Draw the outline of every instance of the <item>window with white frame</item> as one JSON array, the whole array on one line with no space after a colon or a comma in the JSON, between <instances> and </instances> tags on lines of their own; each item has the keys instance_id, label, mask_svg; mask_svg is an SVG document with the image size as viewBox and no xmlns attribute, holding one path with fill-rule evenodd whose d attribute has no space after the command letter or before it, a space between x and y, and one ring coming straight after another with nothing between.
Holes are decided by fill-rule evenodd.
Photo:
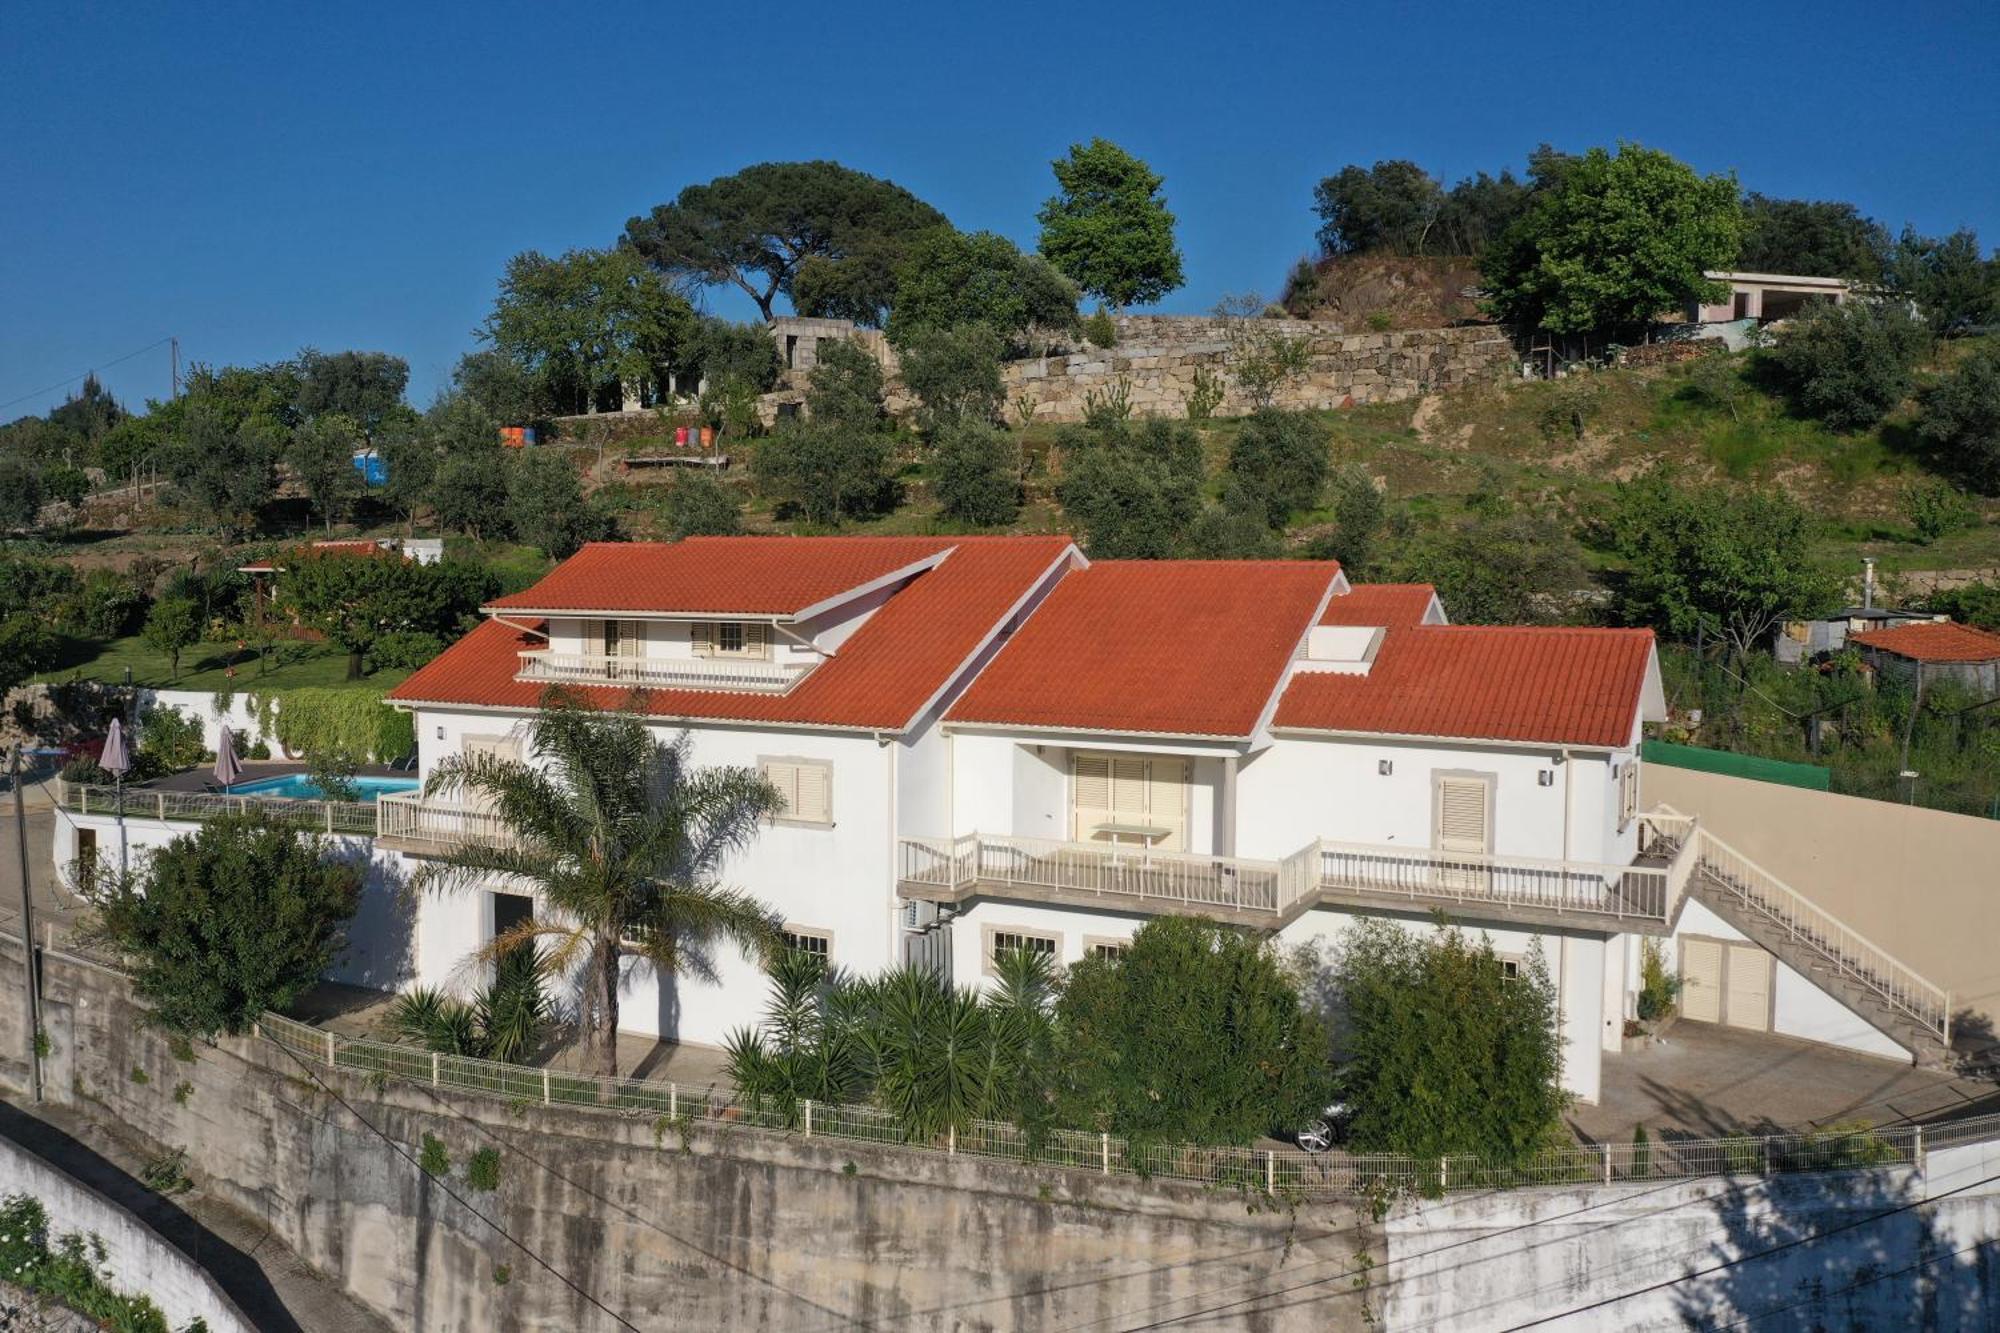
<instances>
[{"instance_id":1,"label":"window with white frame","mask_svg":"<svg viewBox=\"0 0 2000 1333\"><path fill-rule=\"evenodd\" d=\"M1044 955L1053 963L1059 960L1060 952L1060 936L1054 933L1009 926L990 926L985 928L986 946L984 951L985 969L988 975L996 974L999 961L1005 954L1017 950L1023 950Z\"/></svg>"},{"instance_id":2,"label":"window with white frame","mask_svg":"<svg viewBox=\"0 0 2000 1333\"><path fill-rule=\"evenodd\" d=\"M695 656L761 660L769 659L771 641L770 626L761 622L716 621L695 623L692 633Z\"/></svg>"},{"instance_id":3,"label":"window with white frame","mask_svg":"<svg viewBox=\"0 0 2000 1333\"><path fill-rule=\"evenodd\" d=\"M644 623L636 620L606 620L599 623L598 645L602 656L610 659L643 657L646 637Z\"/></svg>"},{"instance_id":4,"label":"window with white frame","mask_svg":"<svg viewBox=\"0 0 2000 1333\"><path fill-rule=\"evenodd\" d=\"M1510 981L1519 979L1526 974L1526 960L1523 955L1503 953L1496 953L1496 959L1500 966L1503 978Z\"/></svg>"},{"instance_id":5,"label":"window with white frame","mask_svg":"<svg viewBox=\"0 0 2000 1333\"><path fill-rule=\"evenodd\" d=\"M1129 951L1130 940L1104 937L1087 937L1084 944L1084 956L1088 959L1115 960Z\"/></svg>"},{"instance_id":6,"label":"window with white frame","mask_svg":"<svg viewBox=\"0 0 2000 1333\"><path fill-rule=\"evenodd\" d=\"M1640 766L1637 757L1626 761L1620 768L1618 778L1619 804L1619 816L1618 827L1621 832L1638 816L1640 801Z\"/></svg>"},{"instance_id":7,"label":"window with white frame","mask_svg":"<svg viewBox=\"0 0 2000 1333\"><path fill-rule=\"evenodd\" d=\"M760 770L765 779L776 787L784 801L785 809L775 817L781 822L826 826L832 824L830 795L831 765L824 761L794 758L775 757L760 760Z\"/></svg>"},{"instance_id":8,"label":"window with white frame","mask_svg":"<svg viewBox=\"0 0 2000 1333\"><path fill-rule=\"evenodd\" d=\"M814 958L823 964L830 962L832 932L807 927L787 925L780 933L784 947L790 951L807 955Z\"/></svg>"}]
</instances>

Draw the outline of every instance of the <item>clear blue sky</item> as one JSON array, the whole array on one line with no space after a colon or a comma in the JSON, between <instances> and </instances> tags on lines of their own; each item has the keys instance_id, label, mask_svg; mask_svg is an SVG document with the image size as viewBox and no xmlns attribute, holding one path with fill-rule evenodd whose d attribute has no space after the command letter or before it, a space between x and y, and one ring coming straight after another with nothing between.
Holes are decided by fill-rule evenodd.
<instances>
[{"instance_id":1,"label":"clear blue sky","mask_svg":"<svg viewBox=\"0 0 2000 1333\"><path fill-rule=\"evenodd\" d=\"M1448 178L1513 165L1542 140L1570 149L1634 138L1771 194L1848 199L1894 226L1975 227L1990 250L2000 235L2000 4L1820 0L1747 4L1147 4L1084 6L423 3L318 5L5 0L0 13L0 403L96 366L116 394L135 403L168 390L167 349L106 363L173 333L187 358L227 364L281 359L301 347L382 349L408 358L419 405L444 381L487 310L503 261L515 251L609 244L628 217L694 183L760 160L828 157L900 181L964 227L996 229L1032 247L1035 209L1053 186L1047 163L1072 141L1102 134L1141 155L1166 177L1189 280L1162 308L1202 312L1226 292L1276 291L1290 262L1311 248L1313 183L1345 163L1408 156ZM0 409L5 421L62 400L60 389ZM748 302L714 293L712 309L742 318Z\"/></svg>"}]
</instances>

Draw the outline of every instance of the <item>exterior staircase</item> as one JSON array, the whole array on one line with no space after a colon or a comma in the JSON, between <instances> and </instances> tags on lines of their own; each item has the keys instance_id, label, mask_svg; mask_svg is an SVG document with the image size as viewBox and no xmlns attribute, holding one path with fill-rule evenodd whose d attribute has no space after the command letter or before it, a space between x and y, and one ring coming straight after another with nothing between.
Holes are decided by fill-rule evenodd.
<instances>
[{"instance_id":1,"label":"exterior staircase","mask_svg":"<svg viewBox=\"0 0 2000 1333\"><path fill-rule=\"evenodd\" d=\"M1951 1062L1951 995L1807 899L1719 838L1697 825L1687 834L1696 841L1694 863L1687 882L1687 894L1820 987L1863 1020L1911 1052L1915 1065L1944 1068Z\"/></svg>"}]
</instances>

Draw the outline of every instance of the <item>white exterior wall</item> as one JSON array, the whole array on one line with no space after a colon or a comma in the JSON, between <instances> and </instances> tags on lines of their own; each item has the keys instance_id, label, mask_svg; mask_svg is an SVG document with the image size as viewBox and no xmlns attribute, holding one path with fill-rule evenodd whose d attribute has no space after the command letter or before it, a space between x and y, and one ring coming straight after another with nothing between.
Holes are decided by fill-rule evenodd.
<instances>
[{"instance_id":1,"label":"white exterior wall","mask_svg":"<svg viewBox=\"0 0 2000 1333\"><path fill-rule=\"evenodd\" d=\"M990 981L985 968L984 945L988 928L1057 935L1059 940L1057 960L1065 966L1081 961L1090 942L1128 940L1150 916L1092 911L1036 904L978 900L952 922L952 979L956 985L983 989Z\"/></svg>"},{"instance_id":2,"label":"white exterior wall","mask_svg":"<svg viewBox=\"0 0 2000 1333\"><path fill-rule=\"evenodd\" d=\"M1212 853L1219 847L1225 762L1223 747L1111 736L1084 740L1071 736L1041 738L954 729L950 734L953 820L949 831L954 837L971 833L1068 841L1072 836L1072 754L1079 752L1181 757L1188 760L1187 851ZM901 831L908 836L939 836L934 831L907 827Z\"/></svg>"}]
</instances>

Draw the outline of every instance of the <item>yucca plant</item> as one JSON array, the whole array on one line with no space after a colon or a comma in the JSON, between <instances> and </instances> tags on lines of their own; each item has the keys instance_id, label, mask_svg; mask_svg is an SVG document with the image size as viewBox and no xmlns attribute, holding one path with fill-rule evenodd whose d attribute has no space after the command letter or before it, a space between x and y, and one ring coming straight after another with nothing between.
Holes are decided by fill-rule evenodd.
<instances>
[{"instance_id":1,"label":"yucca plant","mask_svg":"<svg viewBox=\"0 0 2000 1333\"><path fill-rule=\"evenodd\" d=\"M780 950L770 965L771 995L762 1029L742 1029L730 1035L725 1044L730 1078L754 1109L762 1110L767 1103L791 1125L799 1123L804 1100L832 1103L855 1098L865 1087L863 1060L848 1005L836 1006L833 997L847 989L833 984L824 962L793 950Z\"/></svg>"},{"instance_id":2,"label":"yucca plant","mask_svg":"<svg viewBox=\"0 0 2000 1333\"><path fill-rule=\"evenodd\" d=\"M1023 948L1002 952L995 960L998 983L985 998L989 1100L992 1114L1010 1119L1026 1132L1031 1146L1040 1146L1055 1123L1055 1027L1052 1010L1057 975L1051 956Z\"/></svg>"},{"instance_id":3,"label":"yucca plant","mask_svg":"<svg viewBox=\"0 0 2000 1333\"><path fill-rule=\"evenodd\" d=\"M395 1033L440 1053L515 1062L531 1058L542 1044L552 1018L539 952L531 945L522 945L497 963L494 980L466 1003L434 987L417 987L399 996L389 1011L389 1025Z\"/></svg>"},{"instance_id":4,"label":"yucca plant","mask_svg":"<svg viewBox=\"0 0 2000 1333\"><path fill-rule=\"evenodd\" d=\"M425 785L426 796L471 794L485 801L514 836L507 846L459 845L418 873L418 887L442 893L476 892L498 881L533 887L548 913L499 934L477 956L495 962L523 943L542 941L550 971L577 980L579 1021L604 1073L617 1075L616 1041L624 958L642 957L662 980L683 972L708 981L717 977L711 952L724 941L766 958L780 947L780 921L761 902L720 882L722 865L754 838L763 820L782 811L783 797L756 770L744 767L694 768L687 734L663 744L639 717L644 701L635 697L622 712L599 711L559 687L545 693L527 729L528 750L539 759L537 767L487 754L451 756L440 762Z\"/></svg>"},{"instance_id":5,"label":"yucca plant","mask_svg":"<svg viewBox=\"0 0 2000 1333\"><path fill-rule=\"evenodd\" d=\"M988 1110L992 1061L987 1046L987 1013L973 990L955 987L930 969L906 966L874 982L870 1017L860 1033L878 1102L894 1117L907 1140L931 1142L950 1128L964 1128Z\"/></svg>"}]
</instances>

